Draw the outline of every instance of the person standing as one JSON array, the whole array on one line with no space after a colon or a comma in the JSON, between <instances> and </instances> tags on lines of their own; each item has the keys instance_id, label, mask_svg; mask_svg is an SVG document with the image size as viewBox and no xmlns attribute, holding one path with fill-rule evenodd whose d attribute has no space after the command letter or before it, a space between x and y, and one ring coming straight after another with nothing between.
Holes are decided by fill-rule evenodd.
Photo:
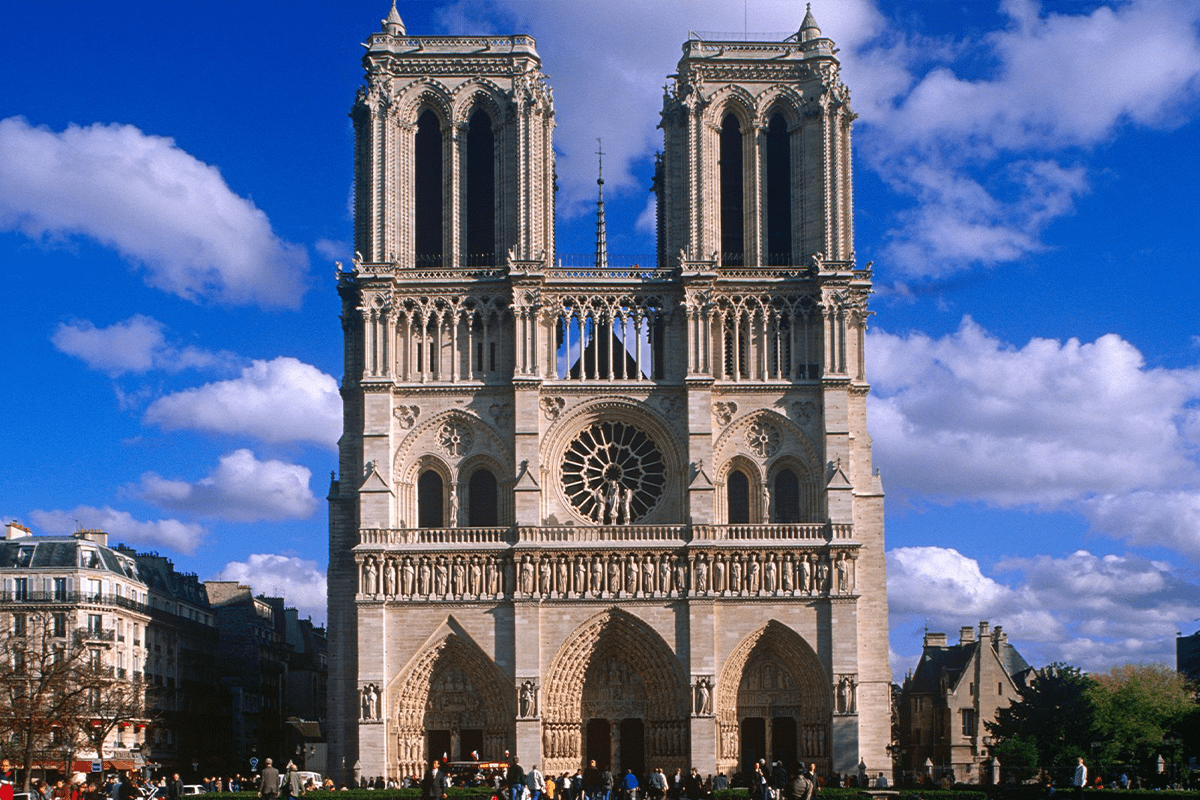
<instances>
[{"instance_id":1,"label":"person standing","mask_svg":"<svg viewBox=\"0 0 1200 800\"><path fill-rule=\"evenodd\" d=\"M183 785L179 773L174 773L171 778L167 783L166 792L168 800L180 800L183 793Z\"/></svg>"},{"instance_id":2,"label":"person standing","mask_svg":"<svg viewBox=\"0 0 1200 800\"><path fill-rule=\"evenodd\" d=\"M624 794L624 800L637 800L638 781L631 769L628 769L622 781L622 787Z\"/></svg>"},{"instance_id":3,"label":"person standing","mask_svg":"<svg viewBox=\"0 0 1200 800\"><path fill-rule=\"evenodd\" d=\"M589 761L589 765L583 772L583 779L584 795L587 800L599 800L598 796L601 790L602 784L601 774L594 759Z\"/></svg>"},{"instance_id":4,"label":"person standing","mask_svg":"<svg viewBox=\"0 0 1200 800\"><path fill-rule=\"evenodd\" d=\"M661 767L657 767L650 775L648 779L648 790L649 800L663 800L667 788L666 777Z\"/></svg>"},{"instance_id":5,"label":"person standing","mask_svg":"<svg viewBox=\"0 0 1200 800\"><path fill-rule=\"evenodd\" d=\"M289 761L286 767L286 774L285 783L288 796L292 798L299 798L304 794L305 790L304 782L294 763Z\"/></svg>"},{"instance_id":6,"label":"person standing","mask_svg":"<svg viewBox=\"0 0 1200 800\"><path fill-rule=\"evenodd\" d=\"M267 758L264 763L264 767L260 774L260 778L257 796L266 800L275 800L279 793L281 780L279 771L273 767L273 762L271 758Z\"/></svg>"},{"instance_id":7,"label":"person standing","mask_svg":"<svg viewBox=\"0 0 1200 800\"><path fill-rule=\"evenodd\" d=\"M530 794L530 800L541 800L542 795L546 788L544 777L535 763L525 776L525 782Z\"/></svg>"},{"instance_id":8,"label":"person standing","mask_svg":"<svg viewBox=\"0 0 1200 800\"><path fill-rule=\"evenodd\" d=\"M446 773L440 769L439 761L434 760L426 772L421 784L423 800L441 800L447 794L448 780Z\"/></svg>"},{"instance_id":9,"label":"person standing","mask_svg":"<svg viewBox=\"0 0 1200 800\"><path fill-rule=\"evenodd\" d=\"M1075 788L1077 798L1082 798L1083 794L1083 790L1087 784L1087 769L1083 757L1078 757L1076 767L1073 778L1073 785Z\"/></svg>"},{"instance_id":10,"label":"person standing","mask_svg":"<svg viewBox=\"0 0 1200 800\"><path fill-rule=\"evenodd\" d=\"M509 787L511 800L522 800L521 796L525 785L525 774L523 769L519 764L517 756L513 756L508 768L506 775L506 780Z\"/></svg>"}]
</instances>

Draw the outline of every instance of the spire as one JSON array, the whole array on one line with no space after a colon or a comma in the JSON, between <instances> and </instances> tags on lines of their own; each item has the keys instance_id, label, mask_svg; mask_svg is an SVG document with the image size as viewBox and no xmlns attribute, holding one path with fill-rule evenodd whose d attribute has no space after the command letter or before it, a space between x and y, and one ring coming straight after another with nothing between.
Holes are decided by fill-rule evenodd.
<instances>
[{"instance_id":1,"label":"spire","mask_svg":"<svg viewBox=\"0 0 1200 800\"><path fill-rule=\"evenodd\" d=\"M601 139L597 137L598 147L597 153L599 160L597 218L595 265L597 269L604 269L608 268L606 226L605 221L603 191L604 181L602 171L602 161L603 155Z\"/></svg>"},{"instance_id":2,"label":"spire","mask_svg":"<svg viewBox=\"0 0 1200 800\"><path fill-rule=\"evenodd\" d=\"M801 25L799 33L799 40L802 42L809 41L813 39L821 38L822 34L820 29L815 21L811 9L811 2L806 6L806 13Z\"/></svg>"},{"instance_id":3,"label":"spire","mask_svg":"<svg viewBox=\"0 0 1200 800\"><path fill-rule=\"evenodd\" d=\"M382 20L383 30L390 35L395 36L404 36L406 33L405 25L396 8L396 0L392 0L391 9L386 19Z\"/></svg>"}]
</instances>

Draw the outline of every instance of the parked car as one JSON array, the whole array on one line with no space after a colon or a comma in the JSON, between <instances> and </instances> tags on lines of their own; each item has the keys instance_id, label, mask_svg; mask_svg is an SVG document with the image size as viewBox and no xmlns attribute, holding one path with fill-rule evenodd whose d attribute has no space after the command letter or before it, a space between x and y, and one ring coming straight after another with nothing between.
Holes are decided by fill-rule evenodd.
<instances>
[{"instance_id":1,"label":"parked car","mask_svg":"<svg viewBox=\"0 0 1200 800\"><path fill-rule=\"evenodd\" d=\"M204 786L199 784L187 784L182 786L182 793L184 796L189 795L198 795L203 794L207 791Z\"/></svg>"}]
</instances>

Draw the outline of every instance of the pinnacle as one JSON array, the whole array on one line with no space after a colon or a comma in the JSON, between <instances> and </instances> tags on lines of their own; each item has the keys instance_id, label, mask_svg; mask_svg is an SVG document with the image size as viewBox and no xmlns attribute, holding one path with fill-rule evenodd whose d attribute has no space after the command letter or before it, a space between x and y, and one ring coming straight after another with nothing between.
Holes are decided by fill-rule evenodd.
<instances>
[{"instance_id":1,"label":"pinnacle","mask_svg":"<svg viewBox=\"0 0 1200 800\"><path fill-rule=\"evenodd\" d=\"M392 35L405 35L406 31L404 23L397 10L396 5L396 0L392 0L390 11L386 19L382 20L383 30Z\"/></svg>"},{"instance_id":2,"label":"pinnacle","mask_svg":"<svg viewBox=\"0 0 1200 800\"><path fill-rule=\"evenodd\" d=\"M811 2L806 6L806 13L801 25L800 32L800 41L807 41L821 37L821 31L816 22L811 10Z\"/></svg>"}]
</instances>

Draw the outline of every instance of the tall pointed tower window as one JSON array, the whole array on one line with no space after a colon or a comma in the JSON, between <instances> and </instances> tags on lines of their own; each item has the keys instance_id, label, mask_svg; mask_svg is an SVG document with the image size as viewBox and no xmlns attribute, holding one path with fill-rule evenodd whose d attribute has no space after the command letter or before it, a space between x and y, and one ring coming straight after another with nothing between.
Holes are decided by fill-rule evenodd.
<instances>
[{"instance_id":1,"label":"tall pointed tower window","mask_svg":"<svg viewBox=\"0 0 1200 800\"><path fill-rule=\"evenodd\" d=\"M787 123L782 114L776 113L772 118L768 127L766 169L767 211L766 223L767 257L768 264L775 266L791 265L792 239L792 173L790 139Z\"/></svg>"},{"instance_id":2,"label":"tall pointed tower window","mask_svg":"<svg viewBox=\"0 0 1200 800\"><path fill-rule=\"evenodd\" d=\"M720 207L722 263L727 266L742 266L744 262L744 251L743 148L740 121L731 113L725 116L722 122L720 137Z\"/></svg>"},{"instance_id":3,"label":"tall pointed tower window","mask_svg":"<svg viewBox=\"0 0 1200 800\"><path fill-rule=\"evenodd\" d=\"M443 237L442 156L441 127L437 116L430 110L425 110L418 118L414 147L415 257L417 266L441 266L443 261Z\"/></svg>"},{"instance_id":4,"label":"tall pointed tower window","mask_svg":"<svg viewBox=\"0 0 1200 800\"><path fill-rule=\"evenodd\" d=\"M467 201L466 207L468 264L490 266L495 263L495 140L491 117L480 108L470 117L467 136L467 160L466 179Z\"/></svg>"}]
</instances>

